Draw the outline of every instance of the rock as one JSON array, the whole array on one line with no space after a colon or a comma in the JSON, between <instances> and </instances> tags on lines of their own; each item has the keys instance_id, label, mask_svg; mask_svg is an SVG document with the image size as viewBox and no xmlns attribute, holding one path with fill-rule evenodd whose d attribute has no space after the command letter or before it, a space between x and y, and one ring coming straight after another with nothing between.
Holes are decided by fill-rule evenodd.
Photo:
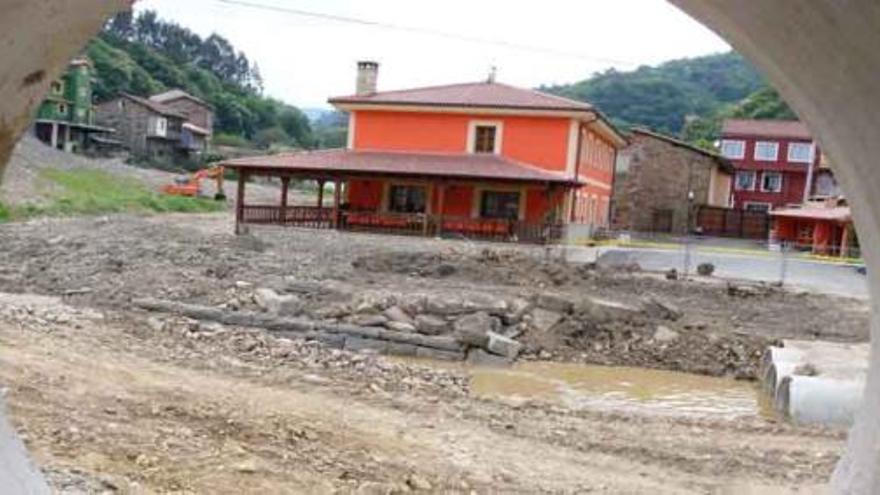
<instances>
[{"instance_id":1,"label":"rock","mask_svg":"<svg viewBox=\"0 0 880 495\"><path fill-rule=\"evenodd\" d=\"M340 303L336 303L320 307L312 311L313 316L323 319L338 319L351 315L350 310L347 305Z\"/></svg>"},{"instance_id":2,"label":"rock","mask_svg":"<svg viewBox=\"0 0 880 495\"><path fill-rule=\"evenodd\" d=\"M491 353L511 359L515 359L519 354L523 348L522 344L510 338L504 336L495 332L490 331L488 334L488 339L487 350Z\"/></svg>"},{"instance_id":3,"label":"rock","mask_svg":"<svg viewBox=\"0 0 880 495\"><path fill-rule=\"evenodd\" d=\"M642 302L642 311L647 317L675 321L679 319L683 316L683 312L679 308L672 304L661 300L653 296Z\"/></svg>"},{"instance_id":4,"label":"rock","mask_svg":"<svg viewBox=\"0 0 880 495\"><path fill-rule=\"evenodd\" d=\"M456 320L453 325L455 336L458 341L465 344L476 347L486 348L488 341L488 337L487 333L494 330L497 326L498 320L492 317L486 312L479 312L463 316Z\"/></svg>"},{"instance_id":5,"label":"rock","mask_svg":"<svg viewBox=\"0 0 880 495\"><path fill-rule=\"evenodd\" d=\"M235 470L239 472L239 473L250 474L256 473L258 470L257 462L249 459L240 463L235 466Z\"/></svg>"},{"instance_id":6,"label":"rock","mask_svg":"<svg viewBox=\"0 0 880 495\"><path fill-rule=\"evenodd\" d=\"M382 313L391 322L398 322L405 323L409 325L413 325L413 319L402 309L398 306L391 306Z\"/></svg>"},{"instance_id":7,"label":"rock","mask_svg":"<svg viewBox=\"0 0 880 495\"><path fill-rule=\"evenodd\" d=\"M666 272L665 277L668 280L677 280L679 279L679 275L677 269L673 268L671 268Z\"/></svg>"},{"instance_id":8,"label":"rock","mask_svg":"<svg viewBox=\"0 0 880 495\"><path fill-rule=\"evenodd\" d=\"M346 337L344 344L344 349L355 352L368 351L372 351L380 353L383 353L387 351L388 342L380 340L356 337Z\"/></svg>"},{"instance_id":9,"label":"rock","mask_svg":"<svg viewBox=\"0 0 880 495\"><path fill-rule=\"evenodd\" d=\"M268 288L260 288L255 290L254 295L254 302L263 310L273 314L288 316L300 313L302 309L302 301L296 295L280 295L273 290Z\"/></svg>"},{"instance_id":10,"label":"rock","mask_svg":"<svg viewBox=\"0 0 880 495\"><path fill-rule=\"evenodd\" d=\"M388 318L383 315L377 314L358 314L351 318L351 323L361 326L384 326L388 322Z\"/></svg>"},{"instance_id":11,"label":"rock","mask_svg":"<svg viewBox=\"0 0 880 495\"><path fill-rule=\"evenodd\" d=\"M531 302L521 298L516 298L508 304L508 312L503 315L504 324L511 325L521 322L523 316L528 312L531 307Z\"/></svg>"},{"instance_id":12,"label":"rock","mask_svg":"<svg viewBox=\"0 0 880 495\"><path fill-rule=\"evenodd\" d=\"M436 296L429 298L426 302L425 311L433 314L445 316L459 315L468 311L465 307L462 299L455 297L445 296Z\"/></svg>"},{"instance_id":13,"label":"rock","mask_svg":"<svg viewBox=\"0 0 880 495\"><path fill-rule=\"evenodd\" d=\"M697 273L702 276L712 276L715 270L715 265L711 263L705 262L707 263L702 263L697 266Z\"/></svg>"},{"instance_id":14,"label":"rock","mask_svg":"<svg viewBox=\"0 0 880 495\"><path fill-rule=\"evenodd\" d=\"M453 275L456 271L456 266L449 264L441 264L436 267L435 273L440 277L445 277Z\"/></svg>"},{"instance_id":15,"label":"rock","mask_svg":"<svg viewBox=\"0 0 880 495\"><path fill-rule=\"evenodd\" d=\"M410 474L405 483L413 490L428 491L432 490L432 486L430 482L420 476L416 474Z\"/></svg>"},{"instance_id":16,"label":"rock","mask_svg":"<svg viewBox=\"0 0 880 495\"><path fill-rule=\"evenodd\" d=\"M640 315L640 309L618 302L588 297L580 301L575 307L574 312L578 318L596 323L601 323L613 320L620 320L629 321L634 319Z\"/></svg>"},{"instance_id":17,"label":"rock","mask_svg":"<svg viewBox=\"0 0 880 495\"><path fill-rule=\"evenodd\" d=\"M400 332L408 333L412 333L416 331L416 327L412 324L398 321L390 321L386 323L387 328Z\"/></svg>"},{"instance_id":18,"label":"rock","mask_svg":"<svg viewBox=\"0 0 880 495\"><path fill-rule=\"evenodd\" d=\"M557 312L551 311L541 308L532 309L530 326L539 332L544 333L550 331L558 322L562 320L563 315Z\"/></svg>"},{"instance_id":19,"label":"rock","mask_svg":"<svg viewBox=\"0 0 880 495\"><path fill-rule=\"evenodd\" d=\"M512 359L502 356L489 353L481 349L473 348L467 353L467 363L473 366L488 367L507 367L512 363Z\"/></svg>"},{"instance_id":20,"label":"rock","mask_svg":"<svg viewBox=\"0 0 880 495\"><path fill-rule=\"evenodd\" d=\"M652 338L656 341L664 343L673 341L679 338L679 333L665 326L660 325L662 326L658 326Z\"/></svg>"},{"instance_id":21,"label":"rock","mask_svg":"<svg viewBox=\"0 0 880 495\"><path fill-rule=\"evenodd\" d=\"M506 301L487 294L479 293L473 293L475 294L470 294L464 299L463 306L464 309L470 311L482 311L494 315L503 315L506 311L508 306Z\"/></svg>"},{"instance_id":22,"label":"rock","mask_svg":"<svg viewBox=\"0 0 880 495\"><path fill-rule=\"evenodd\" d=\"M557 294L543 292L539 294L535 297L535 305L540 308L561 313L568 313L572 311L574 307L574 303L564 296Z\"/></svg>"},{"instance_id":23,"label":"rock","mask_svg":"<svg viewBox=\"0 0 880 495\"><path fill-rule=\"evenodd\" d=\"M448 322L435 316L424 314L422 314L415 317L415 325L418 332L427 335L438 335L446 333L449 331L449 326Z\"/></svg>"},{"instance_id":24,"label":"rock","mask_svg":"<svg viewBox=\"0 0 880 495\"><path fill-rule=\"evenodd\" d=\"M149 328L155 332L162 332L165 328L165 323L162 319L152 316L147 319L147 324Z\"/></svg>"}]
</instances>

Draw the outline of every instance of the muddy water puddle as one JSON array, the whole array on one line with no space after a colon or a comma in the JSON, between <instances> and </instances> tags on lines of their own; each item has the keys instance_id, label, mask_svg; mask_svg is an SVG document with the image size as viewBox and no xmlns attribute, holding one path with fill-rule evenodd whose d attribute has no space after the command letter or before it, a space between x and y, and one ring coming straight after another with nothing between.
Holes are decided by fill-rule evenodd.
<instances>
[{"instance_id":1,"label":"muddy water puddle","mask_svg":"<svg viewBox=\"0 0 880 495\"><path fill-rule=\"evenodd\" d=\"M574 409L693 417L730 418L768 414L760 399L758 388L754 383L677 372L636 368L544 362L520 362L509 368L483 368L419 361L423 365L454 367L469 374L471 378L471 393L476 396L515 402L529 400L561 405Z\"/></svg>"}]
</instances>

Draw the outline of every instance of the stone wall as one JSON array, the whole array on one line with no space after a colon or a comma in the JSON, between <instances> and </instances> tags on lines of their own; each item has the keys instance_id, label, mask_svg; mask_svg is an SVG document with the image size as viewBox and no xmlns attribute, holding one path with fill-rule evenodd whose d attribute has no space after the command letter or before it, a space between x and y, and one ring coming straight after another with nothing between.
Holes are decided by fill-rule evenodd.
<instances>
[{"instance_id":1,"label":"stone wall","mask_svg":"<svg viewBox=\"0 0 880 495\"><path fill-rule=\"evenodd\" d=\"M614 207L612 228L619 230L642 231L670 231L676 234L685 234L688 230L689 206L688 191L694 191L694 199L691 205L690 220L693 226L696 206L710 203L710 184L713 171L717 166L717 161L711 157L659 138L644 134L634 133L631 138L631 144L621 152L621 163L627 163L626 170L619 170L614 185Z\"/></svg>"}]
</instances>

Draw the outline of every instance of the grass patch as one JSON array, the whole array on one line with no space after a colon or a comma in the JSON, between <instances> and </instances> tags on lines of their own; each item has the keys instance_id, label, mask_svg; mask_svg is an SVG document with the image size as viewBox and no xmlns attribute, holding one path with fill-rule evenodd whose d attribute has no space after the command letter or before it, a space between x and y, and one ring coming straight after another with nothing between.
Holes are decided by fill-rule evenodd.
<instances>
[{"instance_id":1,"label":"grass patch","mask_svg":"<svg viewBox=\"0 0 880 495\"><path fill-rule=\"evenodd\" d=\"M37 205L31 204L8 208L0 206L0 221L45 216L94 215L116 213L162 213L175 212L198 213L223 211L226 203L204 198L197 198L167 195L152 191L137 180L118 176L103 171L86 169L68 170L46 169L40 172L42 178L59 186L60 191L52 193L53 197L49 203Z\"/></svg>"}]
</instances>

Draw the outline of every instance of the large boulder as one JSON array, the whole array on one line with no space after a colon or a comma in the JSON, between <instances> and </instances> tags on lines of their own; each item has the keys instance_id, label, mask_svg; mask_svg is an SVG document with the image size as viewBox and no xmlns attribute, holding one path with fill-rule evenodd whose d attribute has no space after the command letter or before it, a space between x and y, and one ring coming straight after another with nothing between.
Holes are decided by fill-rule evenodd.
<instances>
[{"instance_id":1,"label":"large boulder","mask_svg":"<svg viewBox=\"0 0 880 495\"><path fill-rule=\"evenodd\" d=\"M481 349L477 348L472 348L467 354L466 362L472 366L485 367L506 367L510 365L513 360L503 356L492 354Z\"/></svg>"},{"instance_id":2,"label":"large boulder","mask_svg":"<svg viewBox=\"0 0 880 495\"><path fill-rule=\"evenodd\" d=\"M504 336L495 332L490 331L487 335L488 337L488 342L486 348L490 353L510 359L515 359L522 350L523 346L522 344L510 338Z\"/></svg>"},{"instance_id":3,"label":"large boulder","mask_svg":"<svg viewBox=\"0 0 880 495\"><path fill-rule=\"evenodd\" d=\"M418 332L427 335L440 335L448 332L450 328L449 323L444 319L432 315L422 314L415 317L415 325Z\"/></svg>"},{"instance_id":4,"label":"large boulder","mask_svg":"<svg viewBox=\"0 0 880 495\"><path fill-rule=\"evenodd\" d=\"M498 319L491 316L485 312L478 312L460 317L453 324L455 336L458 341L464 344L475 347L486 348L489 340L488 333L498 328L499 324Z\"/></svg>"},{"instance_id":5,"label":"large boulder","mask_svg":"<svg viewBox=\"0 0 880 495\"><path fill-rule=\"evenodd\" d=\"M414 322L411 316L401 308L398 306L391 306L384 311L383 314L389 321L394 322L404 323L411 326L415 323Z\"/></svg>"},{"instance_id":6,"label":"large boulder","mask_svg":"<svg viewBox=\"0 0 880 495\"><path fill-rule=\"evenodd\" d=\"M532 306L532 305L527 299L517 298L509 302L507 311L503 316L504 323L508 325L513 325L521 322L523 317L528 313Z\"/></svg>"},{"instance_id":7,"label":"large boulder","mask_svg":"<svg viewBox=\"0 0 880 495\"><path fill-rule=\"evenodd\" d=\"M535 308L531 314L530 327L540 333L545 333L549 331L558 323L563 319L564 315L560 313L540 308Z\"/></svg>"}]
</instances>

